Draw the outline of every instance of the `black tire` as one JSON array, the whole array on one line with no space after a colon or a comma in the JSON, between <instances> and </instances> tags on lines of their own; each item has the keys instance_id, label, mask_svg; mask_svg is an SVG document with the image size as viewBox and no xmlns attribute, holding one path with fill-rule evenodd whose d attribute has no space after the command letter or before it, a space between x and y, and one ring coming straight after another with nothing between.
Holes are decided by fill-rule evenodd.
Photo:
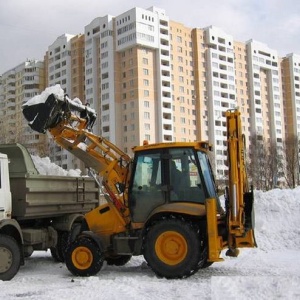
<instances>
[{"instance_id":1,"label":"black tire","mask_svg":"<svg viewBox=\"0 0 300 300\"><path fill-rule=\"evenodd\" d=\"M199 266L202 270L203 269L210 267L213 263L214 262L210 262L207 260L208 256L208 244L207 246L208 242L206 238L206 243L204 244L203 245L202 255L200 261Z\"/></svg>"},{"instance_id":2,"label":"black tire","mask_svg":"<svg viewBox=\"0 0 300 300\"><path fill-rule=\"evenodd\" d=\"M208 261L204 262L204 263L201 267L201 269L204 269L210 267L213 263L214 262L209 262Z\"/></svg>"},{"instance_id":3,"label":"black tire","mask_svg":"<svg viewBox=\"0 0 300 300\"><path fill-rule=\"evenodd\" d=\"M51 254L54 260L58 262L65 262L65 256L69 246L70 246L72 242L76 239L77 235L79 235L81 228L81 224L79 223L74 223L72 226L71 231L58 231L58 236L57 245L54 247L50 247Z\"/></svg>"},{"instance_id":4,"label":"black tire","mask_svg":"<svg viewBox=\"0 0 300 300\"><path fill-rule=\"evenodd\" d=\"M105 259L108 265L122 266L128 263L132 257L131 255L115 255L117 256L112 256L108 257Z\"/></svg>"},{"instance_id":5,"label":"black tire","mask_svg":"<svg viewBox=\"0 0 300 300\"><path fill-rule=\"evenodd\" d=\"M190 224L180 220L174 219L170 219L168 220L163 220L156 223L150 228L145 240L144 249L144 257L150 267L158 276L170 279L177 278L182 278L190 276L196 272L199 268L199 262L201 259L201 243L200 238L196 230Z\"/></svg>"},{"instance_id":6,"label":"black tire","mask_svg":"<svg viewBox=\"0 0 300 300\"><path fill-rule=\"evenodd\" d=\"M83 276L83 277L96 275L101 269L103 265L104 256L101 250L94 240L88 237L84 236L79 236L70 246L67 251L66 256L66 265L68 269L73 275L78 276Z\"/></svg>"},{"instance_id":7,"label":"black tire","mask_svg":"<svg viewBox=\"0 0 300 300\"><path fill-rule=\"evenodd\" d=\"M17 273L20 267L21 263L21 251L20 247L15 239L9 236L4 235L0 234L0 280L7 281L12 279Z\"/></svg>"},{"instance_id":8,"label":"black tire","mask_svg":"<svg viewBox=\"0 0 300 300\"><path fill-rule=\"evenodd\" d=\"M58 234L57 243L55 247L51 247L50 250L52 256L55 261L60 262L65 262L65 256L68 243L69 236L69 232L65 231L59 231Z\"/></svg>"}]
</instances>

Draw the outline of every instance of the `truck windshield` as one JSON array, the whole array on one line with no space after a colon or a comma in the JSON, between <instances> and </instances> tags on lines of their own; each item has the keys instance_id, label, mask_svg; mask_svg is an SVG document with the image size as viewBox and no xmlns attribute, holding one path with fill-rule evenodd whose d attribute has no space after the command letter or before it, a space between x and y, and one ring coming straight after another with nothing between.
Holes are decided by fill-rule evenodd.
<instances>
[{"instance_id":1,"label":"truck windshield","mask_svg":"<svg viewBox=\"0 0 300 300\"><path fill-rule=\"evenodd\" d=\"M216 198L219 202L213 175L210 164L208 160L208 158L206 154L202 152L198 151L198 157L200 164L200 165L202 172L209 196L209 197L214 198Z\"/></svg>"}]
</instances>

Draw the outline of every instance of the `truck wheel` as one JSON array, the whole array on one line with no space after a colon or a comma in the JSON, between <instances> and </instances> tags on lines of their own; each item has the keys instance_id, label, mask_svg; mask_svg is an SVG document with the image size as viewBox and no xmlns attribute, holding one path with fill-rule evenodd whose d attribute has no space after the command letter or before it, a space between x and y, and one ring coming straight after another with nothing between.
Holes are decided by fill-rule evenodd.
<instances>
[{"instance_id":1,"label":"truck wheel","mask_svg":"<svg viewBox=\"0 0 300 300\"><path fill-rule=\"evenodd\" d=\"M129 262L132 256L130 255L118 255L114 256L111 256L106 258L105 260L106 260L108 265L122 266Z\"/></svg>"},{"instance_id":2,"label":"truck wheel","mask_svg":"<svg viewBox=\"0 0 300 300\"><path fill-rule=\"evenodd\" d=\"M194 228L189 224L183 221L175 219L168 220L163 220L156 223L151 227L146 237L144 248L144 257L150 267L158 276L168 278L170 279L187 277L195 273L199 269L198 265L201 258L201 245L199 236Z\"/></svg>"},{"instance_id":3,"label":"truck wheel","mask_svg":"<svg viewBox=\"0 0 300 300\"><path fill-rule=\"evenodd\" d=\"M18 244L15 239L9 236L4 235L0 234L0 280L7 281L7 280L11 280L17 273L20 267L21 263L21 250Z\"/></svg>"},{"instance_id":4,"label":"truck wheel","mask_svg":"<svg viewBox=\"0 0 300 300\"><path fill-rule=\"evenodd\" d=\"M65 260L65 253L68 241L69 233L66 231L59 231L58 234L57 243L55 247L51 247L50 250L52 256L55 261L60 262L64 262Z\"/></svg>"},{"instance_id":5,"label":"truck wheel","mask_svg":"<svg viewBox=\"0 0 300 300\"><path fill-rule=\"evenodd\" d=\"M66 265L68 269L73 275L78 276L91 276L95 275L99 272L103 265L104 257L101 250L97 244L91 238L82 236L84 237L78 237L70 246L67 251L66 256Z\"/></svg>"}]
</instances>

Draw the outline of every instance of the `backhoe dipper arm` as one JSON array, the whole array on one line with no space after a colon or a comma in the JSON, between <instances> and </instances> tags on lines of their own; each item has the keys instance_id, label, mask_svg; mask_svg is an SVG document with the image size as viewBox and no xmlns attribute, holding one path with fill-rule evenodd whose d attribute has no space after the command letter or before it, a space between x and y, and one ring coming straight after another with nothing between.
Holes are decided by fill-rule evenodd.
<instances>
[{"instance_id":1,"label":"backhoe dipper arm","mask_svg":"<svg viewBox=\"0 0 300 300\"><path fill-rule=\"evenodd\" d=\"M25 117L29 122L29 125L33 130L44 133L47 131L51 134L57 144L70 152L84 163L86 167L94 169L102 179L102 183L110 196L113 203L126 220L128 215L127 200L127 180L131 161L130 157L116 146L105 139L92 133L91 128L96 118L96 114L94 110L81 104L75 102L66 97L61 98L51 93L44 103L40 103L31 105L23 105L23 113Z\"/></svg>"},{"instance_id":2,"label":"backhoe dipper arm","mask_svg":"<svg viewBox=\"0 0 300 300\"><path fill-rule=\"evenodd\" d=\"M254 220L252 220L254 212L253 206L254 198L252 189L249 191L249 186L245 160L245 143L244 136L242 133L242 128L240 114L239 110L230 110L226 112L227 124L228 159L229 176L227 202L226 207L228 230L228 238L229 248L231 250L251 244L256 246L254 235L252 231L254 224Z\"/></svg>"}]
</instances>

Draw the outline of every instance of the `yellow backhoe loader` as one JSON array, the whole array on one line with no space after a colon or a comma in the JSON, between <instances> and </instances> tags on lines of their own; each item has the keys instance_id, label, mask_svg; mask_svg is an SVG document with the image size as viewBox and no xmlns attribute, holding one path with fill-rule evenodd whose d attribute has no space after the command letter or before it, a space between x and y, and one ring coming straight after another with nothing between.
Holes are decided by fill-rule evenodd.
<instances>
[{"instance_id":1,"label":"yellow backhoe loader","mask_svg":"<svg viewBox=\"0 0 300 300\"><path fill-rule=\"evenodd\" d=\"M57 144L84 162L86 166L102 179L101 185L105 191L107 202L86 214L79 233L76 238L69 246L65 256L66 264L71 273L77 276L88 276L98 274L105 260L109 265L125 265L132 256L143 255L150 268L160 277L170 278L185 278L212 264L223 260L220 254L223 249L228 249L226 255L237 256L241 247L256 247L254 232L254 204L253 191L249 188L245 165L245 146L241 129L240 112L232 109L226 113L227 122L228 156L228 170L229 174L225 210L221 206L208 156L210 145L206 142L177 142L150 144L146 142L142 145L133 148L134 157L130 157L109 141L92 133L91 129L96 117L95 110L75 102L66 97L50 94L43 103L23 105L23 113L32 129L42 133L49 132Z\"/></svg>"}]
</instances>

